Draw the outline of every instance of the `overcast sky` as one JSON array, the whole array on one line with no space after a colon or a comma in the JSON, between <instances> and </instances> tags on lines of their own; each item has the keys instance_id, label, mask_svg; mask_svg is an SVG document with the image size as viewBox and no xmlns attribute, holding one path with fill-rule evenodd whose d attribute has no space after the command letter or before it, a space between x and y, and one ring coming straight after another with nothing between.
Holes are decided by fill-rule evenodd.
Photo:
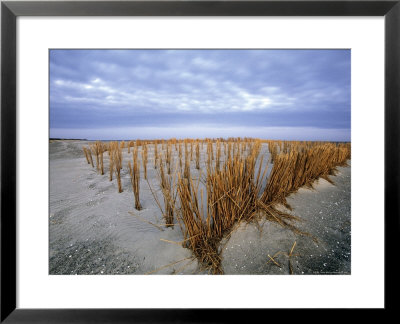
<instances>
[{"instance_id":1,"label":"overcast sky","mask_svg":"<svg viewBox=\"0 0 400 324\"><path fill-rule=\"evenodd\" d=\"M50 137L98 139L176 138L233 137L253 137L269 139L350 141L351 105L350 50L50 50Z\"/></svg>"}]
</instances>

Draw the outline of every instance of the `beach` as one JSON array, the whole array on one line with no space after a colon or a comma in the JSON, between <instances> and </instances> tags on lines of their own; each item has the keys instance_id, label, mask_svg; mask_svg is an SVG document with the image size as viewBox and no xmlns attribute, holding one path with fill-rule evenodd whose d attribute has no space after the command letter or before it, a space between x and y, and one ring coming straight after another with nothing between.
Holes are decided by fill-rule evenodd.
<instances>
[{"instance_id":1,"label":"beach","mask_svg":"<svg viewBox=\"0 0 400 324\"><path fill-rule=\"evenodd\" d=\"M49 211L49 275L76 275L171 274L202 275L210 273L201 267L191 251L180 244L183 238L180 226L164 227L161 212L155 200L160 191L157 170L153 167L151 145L149 149L148 182L141 175L140 182L140 199L143 209L139 211L135 209L135 202L127 166L128 161L132 161L132 152L128 153L127 148L123 149L123 164L121 175L123 192L119 193L116 179L109 181L107 153L104 154L105 175L101 174L86 161L83 149L90 142L78 140L54 140L49 143L50 160L49 165L50 184ZM337 167L337 174L330 177L334 184L322 179L317 180L311 188L301 188L286 199L292 209L290 213L300 218L294 225L305 235L298 234L291 229L262 218L256 222L242 222L236 225L232 233L221 241L219 247L224 275L255 274L266 275L291 274L295 275L310 274L351 274L351 164L349 160L347 167ZM191 162L191 175L196 178L200 175ZM268 157L268 148L264 145L260 153ZM174 149L173 155L175 159L177 154Z\"/></svg>"}]
</instances>

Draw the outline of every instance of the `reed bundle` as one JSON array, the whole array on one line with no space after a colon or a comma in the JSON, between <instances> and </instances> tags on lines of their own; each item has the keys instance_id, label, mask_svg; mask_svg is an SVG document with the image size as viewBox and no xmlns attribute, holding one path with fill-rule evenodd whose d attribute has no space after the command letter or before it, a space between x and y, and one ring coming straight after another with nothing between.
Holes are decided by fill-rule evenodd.
<instances>
[{"instance_id":1,"label":"reed bundle","mask_svg":"<svg viewBox=\"0 0 400 324\"><path fill-rule=\"evenodd\" d=\"M142 160L144 173L144 177L147 181L147 169L148 155L147 146L145 143L142 147Z\"/></svg>"},{"instance_id":2,"label":"reed bundle","mask_svg":"<svg viewBox=\"0 0 400 324\"><path fill-rule=\"evenodd\" d=\"M185 178L189 179L190 175L190 157L187 151L185 153L185 161L184 174L184 178Z\"/></svg>"},{"instance_id":3,"label":"reed bundle","mask_svg":"<svg viewBox=\"0 0 400 324\"><path fill-rule=\"evenodd\" d=\"M179 166L182 173L183 168L182 155L182 148L180 144L179 145L178 152Z\"/></svg>"},{"instance_id":4,"label":"reed bundle","mask_svg":"<svg viewBox=\"0 0 400 324\"><path fill-rule=\"evenodd\" d=\"M232 144L233 143L229 142L227 144L227 149L226 153L227 153L225 158L228 159L230 159L231 156Z\"/></svg>"},{"instance_id":5,"label":"reed bundle","mask_svg":"<svg viewBox=\"0 0 400 324\"><path fill-rule=\"evenodd\" d=\"M219 141L217 141L216 144L217 148L216 146L216 169L219 170L220 163L221 151L221 146Z\"/></svg>"},{"instance_id":6,"label":"reed bundle","mask_svg":"<svg viewBox=\"0 0 400 324\"><path fill-rule=\"evenodd\" d=\"M214 160L214 154L213 145L212 141L208 141L207 146L207 152L208 154L211 158L211 160Z\"/></svg>"},{"instance_id":7,"label":"reed bundle","mask_svg":"<svg viewBox=\"0 0 400 324\"><path fill-rule=\"evenodd\" d=\"M90 164L90 160L88 155L87 150L84 146L83 148L84 154L88 164Z\"/></svg>"},{"instance_id":8,"label":"reed bundle","mask_svg":"<svg viewBox=\"0 0 400 324\"><path fill-rule=\"evenodd\" d=\"M128 162L128 166L130 175L130 178L135 200L135 209L139 210L143 209L142 208L140 201L140 165L138 161L138 149L136 145L133 150L133 167L132 167L130 162Z\"/></svg>"},{"instance_id":9,"label":"reed bundle","mask_svg":"<svg viewBox=\"0 0 400 324\"><path fill-rule=\"evenodd\" d=\"M90 149L87 149L87 151L90 161L92 167L94 167L93 159L92 154Z\"/></svg>"},{"instance_id":10,"label":"reed bundle","mask_svg":"<svg viewBox=\"0 0 400 324\"><path fill-rule=\"evenodd\" d=\"M274 141L269 141L268 144L268 148L271 155L271 163L274 163L277 155L278 155L278 143Z\"/></svg>"},{"instance_id":11,"label":"reed bundle","mask_svg":"<svg viewBox=\"0 0 400 324\"><path fill-rule=\"evenodd\" d=\"M170 176L171 172L171 168L172 152L172 147L170 141L166 146L166 160L167 168L167 172Z\"/></svg>"},{"instance_id":12,"label":"reed bundle","mask_svg":"<svg viewBox=\"0 0 400 324\"><path fill-rule=\"evenodd\" d=\"M112 181L113 179L114 165L115 165L114 161L115 159L114 157L116 153L115 152L119 150L120 150L118 142L114 141L108 143L108 148L109 164L109 180Z\"/></svg>"},{"instance_id":13,"label":"reed bundle","mask_svg":"<svg viewBox=\"0 0 400 324\"><path fill-rule=\"evenodd\" d=\"M196 149L195 147L196 153L196 169L198 169L199 171L200 167L200 149L199 142L196 143Z\"/></svg>"},{"instance_id":14,"label":"reed bundle","mask_svg":"<svg viewBox=\"0 0 400 324\"><path fill-rule=\"evenodd\" d=\"M91 144L91 148L92 152L96 155L96 169L99 171L101 171L100 160L100 155L103 150L103 144L99 141L97 141L93 144Z\"/></svg>"},{"instance_id":15,"label":"reed bundle","mask_svg":"<svg viewBox=\"0 0 400 324\"><path fill-rule=\"evenodd\" d=\"M193 184L191 179L183 179L178 173L178 181L177 190L180 200L180 204L179 223L185 224L181 227L184 237L183 246L192 250L194 254L202 264L209 266L214 269L214 273L222 273L222 270L220 266L220 258L216 252L218 241L213 237L209 224L212 222L208 216L205 223L203 216L204 211L202 207L203 197L203 193L201 190L201 202L199 203L197 190L198 186Z\"/></svg>"},{"instance_id":16,"label":"reed bundle","mask_svg":"<svg viewBox=\"0 0 400 324\"><path fill-rule=\"evenodd\" d=\"M86 158L88 162L89 165L90 163L93 168L94 166L92 155L90 148L83 147L83 148Z\"/></svg>"},{"instance_id":17,"label":"reed bundle","mask_svg":"<svg viewBox=\"0 0 400 324\"><path fill-rule=\"evenodd\" d=\"M157 139L154 143L154 169L157 169L158 153L158 143Z\"/></svg>"},{"instance_id":18,"label":"reed bundle","mask_svg":"<svg viewBox=\"0 0 400 324\"><path fill-rule=\"evenodd\" d=\"M109 180L112 181L113 177L114 161L113 157L114 155L110 145L109 151L108 149L109 163Z\"/></svg>"},{"instance_id":19,"label":"reed bundle","mask_svg":"<svg viewBox=\"0 0 400 324\"><path fill-rule=\"evenodd\" d=\"M165 174L164 166L163 165L161 157L160 159L159 170L160 186L164 201L164 209L160 208L164 218L167 227L173 226L174 220L174 216L176 197L173 192L174 192L174 185L171 177Z\"/></svg>"},{"instance_id":20,"label":"reed bundle","mask_svg":"<svg viewBox=\"0 0 400 324\"><path fill-rule=\"evenodd\" d=\"M113 151L113 158L112 158L115 169L116 175L117 176L118 190L119 193L123 192L121 180L122 158L123 160L122 152L122 148L118 145L117 144L115 148Z\"/></svg>"},{"instance_id":21,"label":"reed bundle","mask_svg":"<svg viewBox=\"0 0 400 324\"><path fill-rule=\"evenodd\" d=\"M126 143L128 155L130 152L130 148L132 145L133 141L129 141Z\"/></svg>"},{"instance_id":22,"label":"reed bundle","mask_svg":"<svg viewBox=\"0 0 400 324\"><path fill-rule=\"evenodd\" d=\"M104 165L103 154L104 152L102 148L99 154L101 156L99 157L100 161L100 171L101 175L104 175Z\"/></svg>"}]
</instances>

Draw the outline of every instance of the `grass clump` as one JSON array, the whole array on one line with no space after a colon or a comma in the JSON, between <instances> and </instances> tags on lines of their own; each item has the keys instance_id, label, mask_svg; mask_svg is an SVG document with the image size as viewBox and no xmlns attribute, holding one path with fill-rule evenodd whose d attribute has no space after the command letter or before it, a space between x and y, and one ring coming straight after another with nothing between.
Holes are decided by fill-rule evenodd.
<instances>
[{"instance_id":1,"label":"grass clump","mask_svg":"<svg viewBox=\"0 0 400 324\"><path fill-rule=\"evenodd\" d=\"M123 192L121 178L121 173L123 158L122 151L122 147L118 145L116 145L113 151L113 163L117 179L118 188L118 192L121 193Z\"/></svg>"},{"instance_id":2,"label":"grass clump","mask_svg":"<svg viewBox=\"0 0 400 324\"><path fill-rule=\"evenodd\" d=\"M143 209L142 208L140 201L140 165L138 161L138 150L136 145L133 150L133 167L132 167L130 162L128 162L128 165L130 176L132 188L134 194L135 202L135 209L139 210Z\"/></svg>"}]
</instances>

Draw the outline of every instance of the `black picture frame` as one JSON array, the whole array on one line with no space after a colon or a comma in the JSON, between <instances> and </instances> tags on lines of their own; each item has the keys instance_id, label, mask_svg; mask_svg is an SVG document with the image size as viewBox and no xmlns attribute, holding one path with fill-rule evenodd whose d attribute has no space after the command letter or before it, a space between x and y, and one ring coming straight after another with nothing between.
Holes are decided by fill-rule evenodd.
<instances>
[{"instance_id":1,"label":"black picture frame","mask_svg":"<svg viewBox=\"0 0 400 324\"><path fill-rule=\"evenodd\" d=\"M1 6L1 318L1 322L10 323L88 323L167 322L183 323L204 322L233 322L244 316L266 319L265 310L223 309L206 310L182 309L21 309L16 308L17 293L16 280L16 162L16 112L16 17L21 16L384 16L385 22L385 195L385 310L394 309L396 300L390 297L398 285L398 277L394 273L396 268L393 264L398 252L395 240L399 233L399 208L400 204L399 185L399 162L400 150L399 141L400 113L400 0L388 1L275 1L264 1L99 1L66 2L62 1L2 1Z\"/></svg>"}]
</instances>

